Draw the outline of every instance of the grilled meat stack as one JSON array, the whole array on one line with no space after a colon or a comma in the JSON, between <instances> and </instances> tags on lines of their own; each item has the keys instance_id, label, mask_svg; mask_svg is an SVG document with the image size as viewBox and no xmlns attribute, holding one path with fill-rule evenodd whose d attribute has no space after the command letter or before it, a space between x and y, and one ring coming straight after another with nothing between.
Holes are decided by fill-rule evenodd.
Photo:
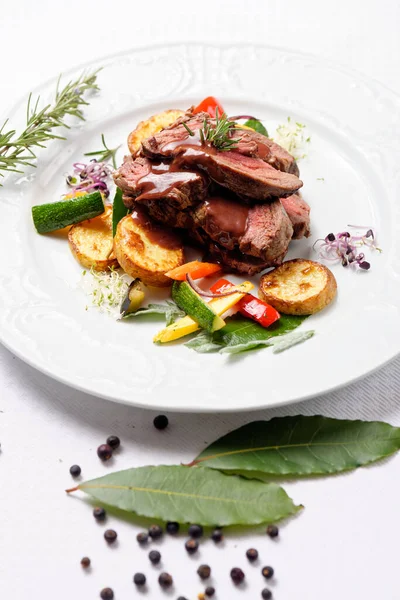
<instances>
[{"instance_id":1,"label":"grilled meat stack","mask_svg":"<svg viewBox=\"0 0 400 600\"><path fill-rule=\"evenodd\" d=\"M123 201L129 209L144 207L151 218L168 226L185 230L189 237L205 249L208 256L218 261L228 270L253 275L268 267L280 265L285 256L291 239L309 235L310 209L299 193L302 184L296 162L288 152L268 138L254 131L234 129L232 136L239 139L233 150L220 151L208 143L203 143L199 134L205 119L213 123L209 116L203 113L194 115L188 112L169 127L143 141L139 155L125 157L124 162L114 175L115 182L123 192Z\"/></svg>"}]
</instances>

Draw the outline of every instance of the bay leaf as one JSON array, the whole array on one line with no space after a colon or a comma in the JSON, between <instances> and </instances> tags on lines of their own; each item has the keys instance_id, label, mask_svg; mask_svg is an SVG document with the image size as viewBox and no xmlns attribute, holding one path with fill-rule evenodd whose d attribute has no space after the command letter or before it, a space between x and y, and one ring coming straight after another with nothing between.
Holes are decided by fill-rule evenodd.
<instances>
[{"instance_id":1,"label":"bay leaf","mask_svg":"<svg viewBox=\"0 0 400 600\"><path fill-rule=\"evenodd\" d=\"M268 421L259 421L250 423L220 438L205 449L190 465L199 464L226 472L252 472L251 477L256 473L285 476L332 474L357 468L395 453L400 447L400 429L383 422L369 422L357 420L341 420L318 416L303 416L276 417Z\"/></svg>"},{"instance_id":2,"label":"bay leaf","mask_svg":"<svg viewBox=\"0 0 400 600\"><path fill-rule=\"evenodd\" d=\"M176 521L182 523L197 523L204 526L253 525L272 522L296 513L301 507L295 505L282 488L274 483L264 483L230 475L225 475L215 470L201 467L190 469L184 466L161 466L133 468L117 472L80 484L71 491L81 490L102 503L143 516L169 521Z\"/></svg>"}]
</instances>

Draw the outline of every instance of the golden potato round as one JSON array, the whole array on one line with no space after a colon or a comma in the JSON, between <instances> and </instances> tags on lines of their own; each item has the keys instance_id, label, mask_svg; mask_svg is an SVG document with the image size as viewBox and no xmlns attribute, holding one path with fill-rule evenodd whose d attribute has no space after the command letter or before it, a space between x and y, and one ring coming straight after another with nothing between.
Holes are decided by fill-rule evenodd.
<instances>
[{"instance_id":1,"label":"golden potato round","mask_svg":"<svg viewBox=\"0 0 400 600\"><path fill-rule=\"evenodd\" d=\"M170 109L155 115L144 121L141 121L133 131L128 135L128 146L132 155L136 154L137 151L140 150L142 141L146 139L165 128L169 126L185 113L183 111Z\"/></svg>"},{"instance_id":2,"label":"golden potato round","mask_svg":"<svg viewBox=\"0 0 400 600\"><path fill-rule=\"evenodd\" d=\"M73 255L84 268L92 268L97 271L104 271L111 267L118 267L118 262L113 251L112 220L112 206L106 206L103 214L97 217L82 222L71 227L68 233L68 242Z\"/></svg>"},{"instance_id":3,"label":"golden potato round","mask_svg":"<svg viewBox=\"0 0 400 600\"><path fill-rule=\"evenodd\" d=\"M172 285L172 280L165 276L166 272L184 264L184 253L183 246L179 239L175 236L176 244L166 246L157 244L157 237L162 238L163 231L169 237L169 229L157 224L153 230L146 226L145 220L139 220L128 215L119 222L114 240L114 250L119 263L126 273L135 278L140 278L144 284L157 287L166 287ZM137 211L133 211L133 216L137 215ZM151 222L148 216L146 222Z\"/></svg>"},{"instance_id":4,"label":"golden potato round","mask_svg":"<svg viewBox=\"0 0 400 600\"><path fill-rule=\"evenodd\" d=\"M270 272L262 276L260 281L259 298L270 304L280 312L284 314L301 315L309 315L318 312L327 306L332 301L336 294L337 288L336 280L333 274L326 266L314 261L302 259L293 259L285 262Z\"/></svg>"}]
</instances>

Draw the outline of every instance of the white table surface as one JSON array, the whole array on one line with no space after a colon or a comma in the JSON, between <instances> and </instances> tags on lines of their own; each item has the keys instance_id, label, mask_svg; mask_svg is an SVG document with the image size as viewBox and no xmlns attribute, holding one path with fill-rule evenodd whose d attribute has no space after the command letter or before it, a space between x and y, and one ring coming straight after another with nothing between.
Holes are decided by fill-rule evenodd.
<instances>
[{"instance_id":1,"label":"white table surface","mask_svg":"<svg viewBox=\"0 0 400 600\"><path fill-rule=\"evenodd\" d=\"M149 584L145 598L177 598L180 594L194 600L202 589L195 571L200 561L212 565L218 600L258 599L263 585L259 567L270 563L277 571L272 587L275 600L399 600L398 564L400 456L348 475L284 484L294 499L307 507L300 516L281 528L280 542L275 543L264 535L228 536L222 549L206 541L197 560L186 558L182 538L162 542L163 567L173 574L176 582L174 593L164 595L156 581L157 570L150 567L146 554L135 542L138 527L110 517L107 523L119 532L118 547L108 548L102 538L103 526L95 523L88 505L77 498L67 497L63 490L71 484L70 464L81 464L84 478L99 476L110 470L157 463L175 463L190 459L207 443L231 429L252 420L286 414L321 414L342 418L379 419L400 426L400 357L363 381L326 396L296 406L244 415L170 415L170 429L161 433L152 428L153 413L106 402L75 391L38 373L0 346L0 595L2 599L88 600L98 598L101 587L112 586L117 600L140 597L131 580L137 570L147 573ZM135 46L172 41L262 42L313 53L343 63L377 78L400 93L400 4L394 1L358 0L328 3L315 0L256 0L220 2L204 0L198 5L186 2L76 1L21 0L17 3L2 2L0 14L0 38L2 42L0 113L6 113L13 102L43 80L81 62ZM122 438L122 450L105 467L96 456L96 448L112 432ZM232 565L245 569L248 585L242 590L233 588L228 576ZM243 553L251 545L259 549L261 560L257 567L249 565ZM83 555L91 556L93 567L90 573L83 573L79 563Z\"/></svg>"}]
</instances>

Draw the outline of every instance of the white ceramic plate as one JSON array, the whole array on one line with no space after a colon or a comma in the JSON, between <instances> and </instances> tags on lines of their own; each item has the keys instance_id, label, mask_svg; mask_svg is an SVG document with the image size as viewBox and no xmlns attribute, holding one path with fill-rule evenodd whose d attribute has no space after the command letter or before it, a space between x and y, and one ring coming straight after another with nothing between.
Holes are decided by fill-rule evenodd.
<instances>
[{"instance_id":1,"label":"white ceramic plate","mask_svg":"<svg viewBox=\"0 0 400 600\"><path fill-rule=\"evenodd\" d=\"M400 152L400 99L378 83L318 59L273 48L248 45L223 47L183 44L142 49L102 60L92 67L105 66L99 77L101 93L93 98L85 113L88 121L67 132L68 141L53 143L40 157L37 168L23 177L9 177L1 190L0 249L0 340L20 358L52 377L91 394L143 407L184 411L233 411L275 406L312 397L360 378L395 356L400 351L400 216L398 163ZM225 355L199 355L180 344L163 347L153 345L152 338L160 323L131 320L122 324L94 310L85 311L88 300L80 287L81 269L71 255L64 238L36 235L30 218L31 205L57 200L65 190L63 177L74 161L83 159L83 153L98 148L102 132L110 146L125 142L128 133L139 120L168 107L186 108L209 94L219 96L229 114L248 113L262 117L271 131L289 116L306 124L311 136L307 157L299 163L305 199L311 204L312 237L292 244L288 257L316 257L311 244L331 231L341 231L350 223L375 226L384 253L369 255L372 267L368 273L348 270L339 265L332 267L338 282L338 299L326 310L308 320L302 327L317 330L314 338L279 355L267 349L232 358ZM13 126L22 125L25 102L16 107L11 117ZM45 100L54 91L54 80L37 90Z\"/></svg>"}]
</instances>

